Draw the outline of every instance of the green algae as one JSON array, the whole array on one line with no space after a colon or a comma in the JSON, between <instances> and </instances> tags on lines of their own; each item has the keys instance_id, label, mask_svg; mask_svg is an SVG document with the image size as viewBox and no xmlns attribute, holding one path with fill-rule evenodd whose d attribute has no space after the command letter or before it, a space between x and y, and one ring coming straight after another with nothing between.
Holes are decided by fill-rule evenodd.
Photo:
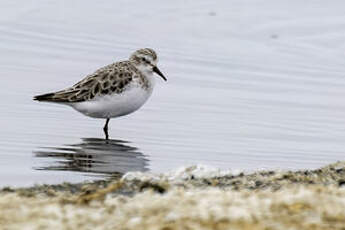
<instances>
[{"instance_id":1,"label":"green algae","mask_svg":"<svg viewBox=\"0 0 345 230\"><path fill-rule=\"evenodd\" d=\"M100 181L77 184L45 185L19 189L3 188L0 193L0 226L6 226L6 229L51 229L166 229L286 229L345 229L345 166L343 161L314 170L286 171L260 171L248 174L221 173L210 176L196 176L194 167L186 168L182 177L165 174L134 174L106 181Z\"/></svg>"}]
</instances>

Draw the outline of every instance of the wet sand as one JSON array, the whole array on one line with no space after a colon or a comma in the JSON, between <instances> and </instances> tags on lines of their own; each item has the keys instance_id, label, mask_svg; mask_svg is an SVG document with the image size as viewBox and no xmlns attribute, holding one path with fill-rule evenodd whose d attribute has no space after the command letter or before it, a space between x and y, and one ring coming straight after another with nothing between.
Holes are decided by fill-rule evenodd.
<instances>
[{"instance_id":1,"label":"wet sand","mask_svg":"<svg viewBox=\"0 0 345 230\"><path fill-rule=\"evenodd\" d=\"M345 229L345 162L339 162L314 170L286 171L259 171L249 174L218 170L202 166L195 166L179 169L172 172L161 174L147 173L128 173L123 176L116 176L112 179L78 184L43 185L20 189L2 188L0 195L0 226L6 226L5 229L73 229L227 229Z\"/></svg>"}]
</instances>

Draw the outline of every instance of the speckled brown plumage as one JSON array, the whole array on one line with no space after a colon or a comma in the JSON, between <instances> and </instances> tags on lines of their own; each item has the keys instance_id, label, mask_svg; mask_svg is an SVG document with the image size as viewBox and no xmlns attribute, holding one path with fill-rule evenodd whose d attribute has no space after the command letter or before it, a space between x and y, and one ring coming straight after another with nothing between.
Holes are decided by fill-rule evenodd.
<instances>
[{"instance_id":1,"label":"speckled brown plumage","mask_svg":"<svg viewBox=\"0 0 345 230\"><path fill-rule=\"evenodd\" d=\"M91 100L97 96L111 94L115 93L117 94L121 94L129 84L131 82L135 79L143 88L148 88L149 86L148 80L144 77L140 71L129 61L123 61L108 65L104 67L89 75L79 82L73 86L64 90L52 93L41 95L35 97L36 100L45 100L55 102L63 102L67 103L80 102Z\"/></svg>"},{"instance_id":2,"label":"speckled brown plumage","mask_svg":"<svg viewBox=\"0 0 345 230\"><path fill-rule=\"evenodd\" d=\"M62 103L70 106L79 112L89 117L105 119L105 124L103 128L104 133L107 140L109 139L108 126L110 119L130 114L136 111L145 103L152 93L155 81L153 75L154 73L161 77L165 82L167 79L157 67L158 58L154 50L149 48L143 48L136 51L130 55L129 60L114 63L106 66L85 77L85 78L76 84L64 90L46 94L34 96L34 100L45 102Z\"/></svg>"}]
</instances>

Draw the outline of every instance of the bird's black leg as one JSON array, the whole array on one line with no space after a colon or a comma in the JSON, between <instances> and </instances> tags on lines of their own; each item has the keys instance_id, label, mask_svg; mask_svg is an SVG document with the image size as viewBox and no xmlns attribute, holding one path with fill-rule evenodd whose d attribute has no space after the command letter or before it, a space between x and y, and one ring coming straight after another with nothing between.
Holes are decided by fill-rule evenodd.
<instances>
[{"instance_id":1,"label":"bird's black leg","mask_svg":"<svg viewBox=\"0 0 345 230\"><path fill-rule=\"evenodd\" d=\"M108 124L110 120L111 119L107 118L106 121L105 125L103 129L105 134L106 140L110 139L109 138L108 131Z\"/></svg>"}]
</instances>

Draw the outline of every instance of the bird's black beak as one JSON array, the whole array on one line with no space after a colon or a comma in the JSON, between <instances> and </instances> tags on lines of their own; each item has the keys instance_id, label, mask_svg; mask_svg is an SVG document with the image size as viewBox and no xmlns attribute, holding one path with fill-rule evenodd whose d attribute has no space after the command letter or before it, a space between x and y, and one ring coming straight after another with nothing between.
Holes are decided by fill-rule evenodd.
<instances>
[{"instance_id":1,"label":"bird's black beak","mask_svg":"<svg viewBox=\"0 0 345 230\"><path fill-rule=\"evenodd\" d=\"M153 72L157 73L158 75L162 77L165 81L167 81L166 77L162 74L160 70L155 66L153 68Z\"/></svg>"}]
</instances>

